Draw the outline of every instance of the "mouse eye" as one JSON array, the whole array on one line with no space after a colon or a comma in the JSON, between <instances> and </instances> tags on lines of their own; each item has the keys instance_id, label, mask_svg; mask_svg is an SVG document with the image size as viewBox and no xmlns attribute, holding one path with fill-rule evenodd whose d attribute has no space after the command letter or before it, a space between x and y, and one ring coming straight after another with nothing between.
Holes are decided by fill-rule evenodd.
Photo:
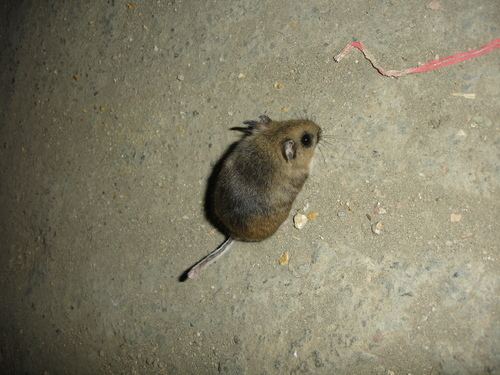
<instances>
[{"instance_id":1,"label":"mouse eye","mask_svg":"<svg viewBox=\"0 0 500 375\"><path fill-rule=\"evenodd\" d=\"M308 133L305 133L302 135L301 142L304 147L309 147L311 146L313 141L313 137L312 135Z\"/></svg>"}]
</instances>

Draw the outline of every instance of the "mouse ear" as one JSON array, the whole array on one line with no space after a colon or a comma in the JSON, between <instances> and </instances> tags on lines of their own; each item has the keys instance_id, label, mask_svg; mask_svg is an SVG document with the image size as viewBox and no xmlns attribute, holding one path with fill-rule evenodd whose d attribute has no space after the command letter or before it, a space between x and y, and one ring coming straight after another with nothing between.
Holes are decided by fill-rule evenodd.
<instances>
[{"instance_id":1,"label":"mouse ear","mask_svg":"<svg viewBox=\"0 0 500 375\"><path fill-rule=\"evenodd\" d=\"M247 125L248 129L248 131L251 135L254 131L258 131L268 129L268 128L272 121L269 117L265 115L260 115L262 116L259 116L260 121L250 120L244 121L243 124Z\"/></svg>"},{"instance_id":2,"label":"mouse ear","mask_svg":"<svg viewBox=\"0 0 500 375\"><path fill-rule=\"evenodd\" d=\"M282 152L285 159L288 162L296 157L296 145L294 141L292 140L287 140L283 142L282 147Z\"/></svg>"}]
</instances>

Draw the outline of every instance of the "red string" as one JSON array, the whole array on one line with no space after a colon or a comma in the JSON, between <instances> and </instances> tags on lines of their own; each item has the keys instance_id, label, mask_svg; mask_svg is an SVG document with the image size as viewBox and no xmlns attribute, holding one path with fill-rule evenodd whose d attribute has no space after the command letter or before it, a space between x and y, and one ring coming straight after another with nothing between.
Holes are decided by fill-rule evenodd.
<instances>
[{"instance_id":1,"label":"red string","mask_svg":"<svg viewBox=\"0 0 500 375\"><path fill-rule=\"evenodd\" d=\"M356 41L348 44L334 59L338 62L347 55L352 48L356 48L362 52L364 56L380 74L390 77L400 77L408 74L421 73L438 69L446 66L451 65L477 57L481 56L490 52L497 48L500 48L500 38L491 41L479 49L459 53L439 59L430 61L417 67L410 68L403 70L386 70L379 66L374 57L368 51L362 42Z\"/></svg>"}]
</instances>

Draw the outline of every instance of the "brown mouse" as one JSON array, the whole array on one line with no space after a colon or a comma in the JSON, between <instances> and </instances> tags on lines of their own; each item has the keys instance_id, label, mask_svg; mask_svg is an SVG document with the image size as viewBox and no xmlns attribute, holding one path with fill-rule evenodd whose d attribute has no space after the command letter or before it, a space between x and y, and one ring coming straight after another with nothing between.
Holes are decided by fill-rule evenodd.
<instances>
[{"instance_id":1,"label":"brown mouse","mask_svg":"<svg viewBox=\"0 0 500 375\"><path fill-rule=\"evenodd\" d=\"M201 271L229 249L234 240L245 241L261 241L271 236L287 218L294 202L308 176L310 163L317 145L321 137L321 128L311 120L302 120L274 121L262 114L259 121L246 121L247 128L243 128L245 135L236 145L223 161L214 183L211 206L215 217L221 224L225 233L228 237L224 243L192 267L186 275L191 279L198 277Z\"/></svg>"}]
</instances>

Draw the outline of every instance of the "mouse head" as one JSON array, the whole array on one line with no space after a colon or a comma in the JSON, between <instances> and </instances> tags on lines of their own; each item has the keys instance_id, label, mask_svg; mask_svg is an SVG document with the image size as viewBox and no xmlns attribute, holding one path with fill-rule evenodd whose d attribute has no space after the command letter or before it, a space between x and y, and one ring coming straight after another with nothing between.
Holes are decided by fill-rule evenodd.
<instances>
[{"instance_id":1,"label":"mouse head","mask_svg":"<svg viewBox=\"0 0 500 375\"><path fill-rule=\"evenodd\" d=\"M270 142L277 153L286 163L297 166L308 167L311 160L314 154L315 149L321 137L321 128L311 120L303 120L273 121L268 117L264 115L260 117L260 121L249 121L245 122L250 132L257 137Z\"/></svg>"}]
</instances>

